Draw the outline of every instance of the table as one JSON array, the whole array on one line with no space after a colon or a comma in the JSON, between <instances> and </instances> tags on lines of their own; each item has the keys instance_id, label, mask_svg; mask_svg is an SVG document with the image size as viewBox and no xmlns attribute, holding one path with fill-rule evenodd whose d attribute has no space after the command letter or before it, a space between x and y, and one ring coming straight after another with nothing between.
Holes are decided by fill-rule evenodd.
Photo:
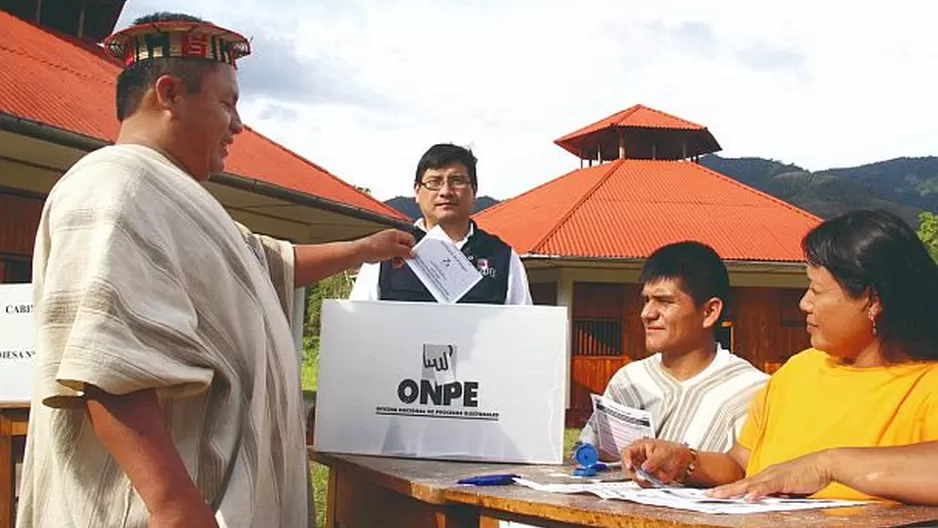
<instances>
[{"instance_id":1,"label":"table","mask_svg":"<svg viewBox=\"0 0 938 528\"><path fill-rule=\"evenodd\" d=\"M938 526L938 507L882 505L745 515L714 515L642 505L625 501L605 500L589 495L569 495L545 493L518 486L473 487L455 485L458 479L485 473L515 473L544 482L546 475L560 471L570 473L571 467L468 463L320 453L310 449L310 458L330 467L327 512L327 528L407 527L462 528L494 528L500 520L510 520L547 528L575 527L686 528L778 528L843 527L872 528L906 526Z\"/></svg>"},{"instance_id":2,"label":"table","mask_svg":"<svg viewBox=\"0 0 938 528\"><path fill-rule=\"evenodd\" d=\"M10 528L14 525L15 507L15 470L17 461L23 452L28 425L29 408L27 404L16 404L0 403L0 528Z\"/></svg>"}]
</instances>

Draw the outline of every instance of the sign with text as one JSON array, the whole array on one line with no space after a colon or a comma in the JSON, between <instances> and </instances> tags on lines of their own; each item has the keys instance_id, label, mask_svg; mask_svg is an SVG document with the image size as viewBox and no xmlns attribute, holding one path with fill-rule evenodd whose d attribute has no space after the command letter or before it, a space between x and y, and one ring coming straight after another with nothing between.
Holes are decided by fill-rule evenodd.
<instances>
[{"instance_id":1,"label":"sign with text","mask_svg":"<svg viewBox=\"0 0 938 528\"><path fill-rule=\"evenodd\" d=\"M559 464L562 460L566 376L567 313L564 307L418 303L328 300L323 303L314 443L316 451L438 459Z\"/></svg>"},{"instance_id":2,"label":"sign with text","mask_svg":"<svg viewBox=\"0 0 938 528\"><path fill-rule=\"evenodd\" d=\"M0 284L0 403L26 403L30 401L35 362L35 344L34 323L31 284Z\"/></svg>"}]
</instances>

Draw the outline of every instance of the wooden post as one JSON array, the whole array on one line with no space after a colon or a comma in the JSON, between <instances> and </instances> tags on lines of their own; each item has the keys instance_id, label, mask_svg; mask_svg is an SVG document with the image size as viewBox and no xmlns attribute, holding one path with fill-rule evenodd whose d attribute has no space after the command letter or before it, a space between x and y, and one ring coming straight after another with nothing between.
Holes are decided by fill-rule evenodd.
<instances>
[{"instance_id":1,"label":"wooden post","mask_svg":"<svg viewBox=\"0 0 938 528\"><path fill-rule=\"evenodd\" d=\"M619 159L625 159L626 155L626 148L625 143L624 132L620 127L618 136L619 142Z\"/></svg>"},{"instance_id":2,"label":"wooden post","mask_svg":"<svg viewBox=\"0 0 938 528\"><path fill-rule=\"evenodd\" d=\"M83 38L83 33L85 21L86 9L86 5L83 0L80 6L78 22L77 35L78 38L81 39Z\"/></svg>"},{"instance_id":3,"label":"wooden post","mask_svg":"<svg viewBox=\"0 0 938 528\"><path fill-rule=\"evenodd\" d=\"M0 411L0 528L13 528L15 480L15 461L12 451L12 422Z\"/></svg>"},{"instance_id":4,"label":"wooden post","mask_svg":"<svg viewBox=\"0 0 938 528\"><path fill-rule=\"evenodd\" d=\"M34 22L38 24L41 23L42 0L37 0L36 6L35 17Z\"/></svg>"},{"instance_id":5,"label":"wooden post","mask_svg":"<svg viewBox=\"0 0 938 528\"><path fill-rule=\"evenodd\" d=\"M685 160L687 157L687 143L686 138L682 140L682 160Z\"/></svg>"},{"instance_id":6,"label":"wooden post","mask_svg":"<svg viewBox=\"0 0 938 528\"><path fill-rule=\"evenodd\" d=\"M25 437L28 429L28 407L22 404L8 404L0 403L0 528L10 528L14 527L15 510L16 466L20 448L14 450L14 446L23 444L21 442L14 442L14 437Z\"/></svg>"},{"instance_id":7,"label":"wooden post","mask_svg":"<svg viewBox=\"0 0 938 528\"><path fill-rule=\"evenodd\" d=\"M597 146L597 156L598 164L602 164L602 159L601 144L600 142Z\"/></svg>"}]
</instances>

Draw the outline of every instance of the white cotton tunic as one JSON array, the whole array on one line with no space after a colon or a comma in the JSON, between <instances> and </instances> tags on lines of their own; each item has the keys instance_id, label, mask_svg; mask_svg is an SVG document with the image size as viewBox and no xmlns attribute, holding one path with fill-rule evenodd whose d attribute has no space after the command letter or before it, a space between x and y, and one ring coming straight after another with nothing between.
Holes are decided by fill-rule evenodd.
<instances>
[{"instance_id":1,"label":"white cotton tunic","mask_svg":"<svg viewBox=\"0 0 938 528\"><path fill-rule=\"evenodd\" d=\"M686 444L698 450L714 452L726 452L733 446L746 418L749 405L756 392L766 383L768 376L754 367L746 360L732 354L718 344L716 356L704 370L689 379L678 381L663 367L660 354L655 354L645 359L627 364L618 370L609 381L604 396L620 404L650 411L657 438ZM596 436L592 424L588 423L581 433L580 442L596 444Z\"/></svg>"},{"instance_id":2,"label":"white cotton tunic","mask_svg":"<svg viewBox=\"0 0 938 528\"><path fill-rule=\"evenodd\" d=\"M147 510L124 473L99 442L84 410L81 391L87 382L115 395L151 388L158 391L168 427L187 470L222 527L312 527L303 413L296 353L288 321L293 293L293 250L290 244L253 234L235 222L204 187L157 152L143 146L122 145L103 148L84 157L56 184L46 201L37 236L34 257L34 295L37 330L37 363L17 523L20 528L147 527Z\"/></svg>"}]
</instances>

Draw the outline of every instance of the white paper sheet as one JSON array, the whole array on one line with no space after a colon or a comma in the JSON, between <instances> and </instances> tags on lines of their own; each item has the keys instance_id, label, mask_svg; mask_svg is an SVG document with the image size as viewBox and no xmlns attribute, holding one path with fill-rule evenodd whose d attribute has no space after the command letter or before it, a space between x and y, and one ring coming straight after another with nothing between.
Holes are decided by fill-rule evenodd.
<instances>
[{"instance_id":1,"label":"white paper sheet","mask_svg":"<svg viewBox=\"0 0 938 528\"><path fill-rule=\"evenodd\" d=\"M832 500L799 498L788 499L772 497L750 502L742 499L717 499L707 496L705 489L679 488L643 489L633 482L612 482L577 484L542 484L523 478L515 479L516 483L542 492L559 493L591 493L604 499L615 500L625 500L649 505L666 507L712 514L742 514L852 506L867 504L862 501Z\"/></svg>"},{"instance_id":2,"label":"white paper sheet","mask_svg":"<svg viewBox=\"0 0 938 528\"><path fill-rule=\"evenodd\" d=\"M414 257L405 261L438 302L450 304L458 301L483 277L463 253L448 238L439 226L435 226L414 248Z\"/></svg>"},{"instance_id":3,"label":"white paper sheet","mask_svg":"<svg viewBox=\"0 0 938 528\"><path fill-rule=\"evenodd\" d=\"M594 412L593 416L595 432L598 440L598 449L602 452L612 455L616 455L622 451L624 447L636 440L656 437L651 412L622 405L596 394L591 394Z\"/></svg>"}]
</instances>

